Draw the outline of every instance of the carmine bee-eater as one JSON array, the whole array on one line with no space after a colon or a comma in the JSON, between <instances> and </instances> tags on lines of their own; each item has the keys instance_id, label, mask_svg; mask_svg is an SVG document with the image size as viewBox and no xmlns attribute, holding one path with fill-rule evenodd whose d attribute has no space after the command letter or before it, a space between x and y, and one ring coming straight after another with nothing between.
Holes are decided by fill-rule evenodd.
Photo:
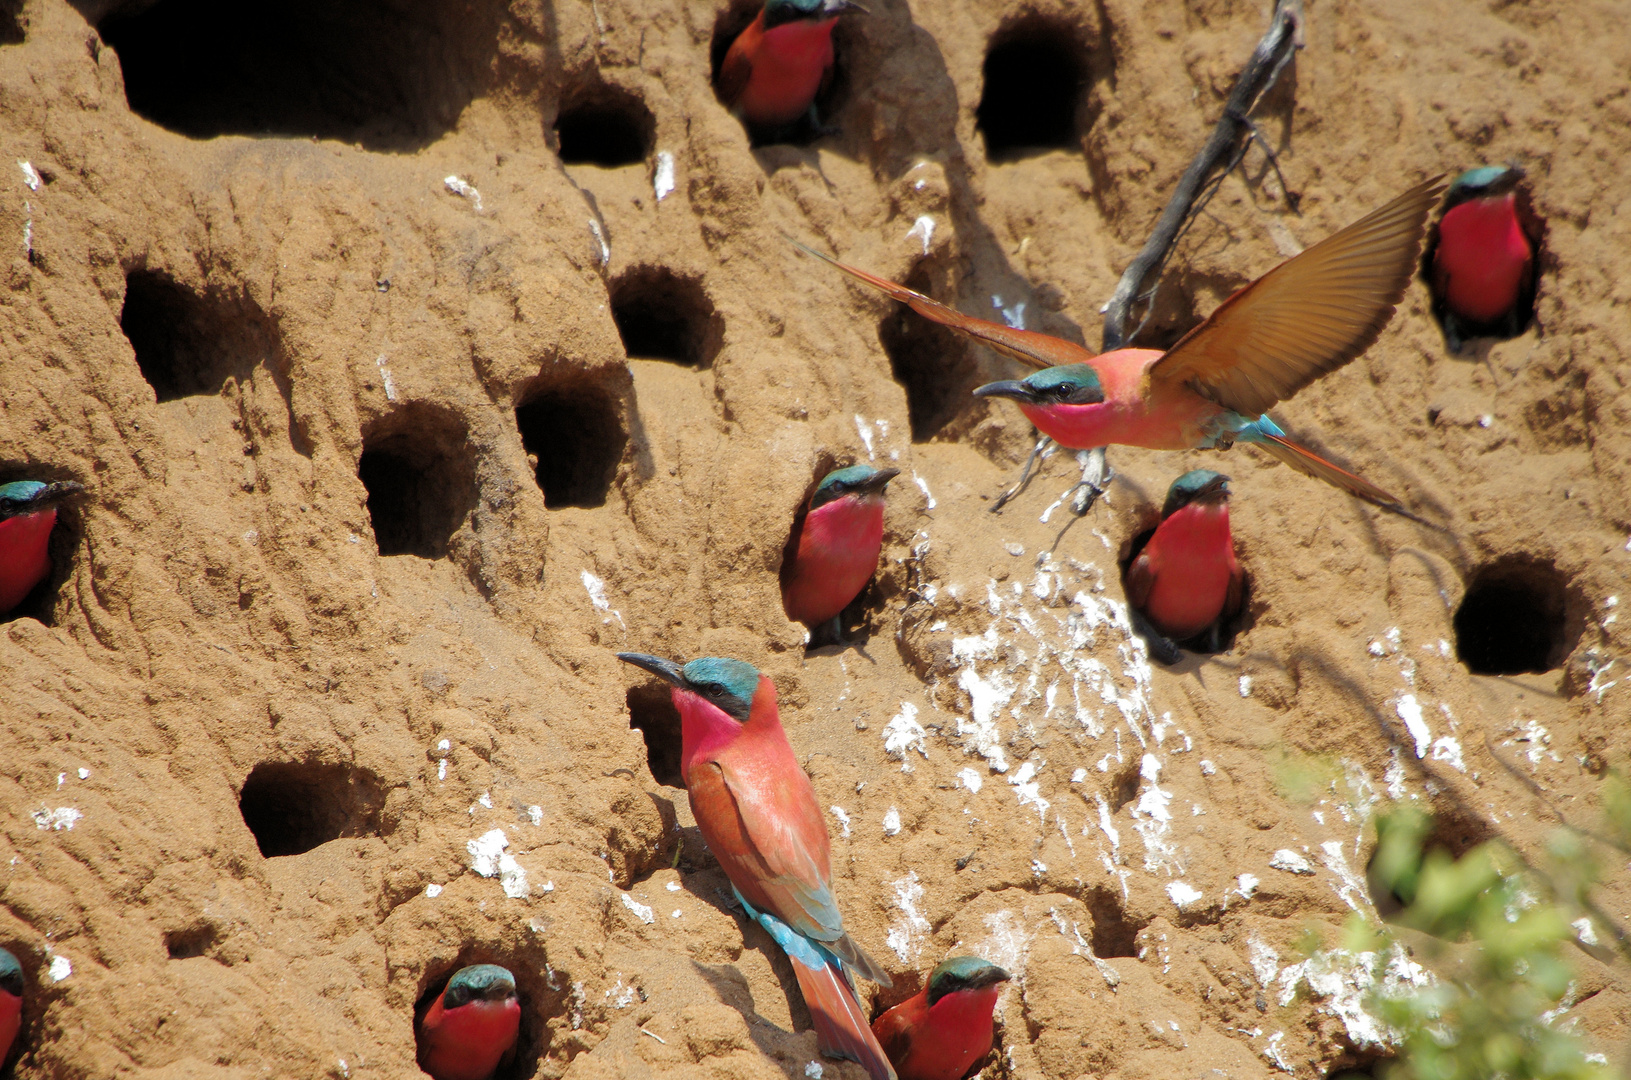
<instances>
[{"instance_id":1,"label":"carmine bee-eater","mask_svg":"<svg viewBox=\"0 0 1631 1080\"><path fill-rule=\"evenodd\" d=\"M1292 442L1265 413L1268 408L1360 355L1376 340L1405 291L1415 267L1427 214L1443 188L1440 178L1419 185L1240 289L1167 351L1125 348L1097 355L1069 341L968 316L919 293L798 246L936 321L1041 371L1024 380L991 383L974 390L978 396L1011 398L1040 431L1070 449L1088 449L1115 444L1157 449L1226 448L1237 441L1253 443L1286 464L1388 510L1412 516L1397 498Z\"/></svg>"},{"instance_id":2,"label":"carmine bee-eater","mask_svg":"<svg viewBox=\"0 0 1631 1080\"><path fill-rule=\"evenodd\" d=\"M0 949L0 1070L4 1067L20 1027L24 988L24 973L15 956L5 949Z\"/></svg>"},{"instance_id":3,"label":"carmine bee-eater","mask_svg":"<svg viewBox=\"0 0 1631 1080\"><path fill-rule=\"evenodd\" d=\"M1545 230L1531 207L1523 171L1515 166L1488 166L1462 173L1450 186L1441 218L1429 233L1424 261L1433 299L1432 312L1441 325L1448 350L1458 354L1470 338L1480 337L1513 338L1524 332L1533 315L1536 290L1535 255Z\"/></svg>"},{"instance_id":4,"label":"carmine bee-eater","mask_svg":"<svg viewBox=\"0 0 1631 1080\"><path fill-rule=\"evenodd\" d=\"M420 1022L418 1064L436 1080L487 1080L512 1053L517 1040L521 1010L513 977L505 967L489 964L467 966L457 971Z\"/></svg>"},{"instance_id":5,"label":"carmine bee-eater","mask_svg":"<svg viewBox=\"0 0 1631 1080\"><path fill-rule=\"evenodd\" d=\"M1176 643L1207 634L1206 646L1214 652L1221 647L1222 627L1241 610L1245 576L1236 558L1229 521L1227 477L1209 470L1195 470L1178 477L1170 486L1162 513L1162 520L1146 544L1128 566L1125 583L1127 600L1157 632Z\"/></svg>"},{"instance_id":6,"label":"carmine bee-eater","mask_svg":"<svg viewBox=\"0 0 1631 1080\"><path fill-rule=\"evenodd\" d=\"M683 665L643 653L618 653L618 657L669 682L682 725L681 769L692 810L706 843L731 882L738 901L788 955L813 1022L822 1054L858 1061L874 1080L897 1076L873 1034L846 970L888 987L891 978L845 933L832 891L827 827L810 781L796 759L779 720L774 684L747 662L705 657Z\"/></svg>"},{"instance_id":7,"label":"carmine bee-eater","mask_svg":"<svg viewBox=\"0 0 1631 1080\"><path fill-rule=\"evenodd\" d=\"M834 62L832 34L841 13L866 10L850 0L766 0L758 16L732 43L720 68L717 85L720 100L758 137L773 137L808 114L818 131L813 103L831 80Z\"/></svg>"},{"instance_id":8,"label":"carmine bee-eater","mask_svg":"<svg viewBox=\"0 0 1631 1080\"><path fill-rule=\"evenodd\" d=\"M843 609L861 592L876 570L882 540L885 485L900 472L896 469L876 470L864 464L829 472L813 492L799 530L796 549L782 570L782 596L787 617L811 628L813 644L819 628L835 640L842 634L837 622Z\"/></svg>"},{"instance_id":9,"label":"carmine bee-eater","mask_svg":"<svg viewBox=\"0 0 1631 1080\"><path fill-rule=\"evenodd\" d=\"M993 1046L993 1010L1002 985L1012 977L1008 972L975 956L956 956L935 967L924 989L878 1017L872 1029L902 1080L962 1080Z\"/></svg>"},{"instance_id":10,"label":"carmine bee-eater","mask_svg":"<svg viewBox=\"0 0 1631 1080\"><path fill-rule=\"evenodd\" d=\"M44 483L36 481L18 481L0 485L0 617L10 612L50 573L51 565L48 549L49 538L57 518L57 508L65 499L84 492L83 486L75 482Z\"/></svg>"}]
</instances>

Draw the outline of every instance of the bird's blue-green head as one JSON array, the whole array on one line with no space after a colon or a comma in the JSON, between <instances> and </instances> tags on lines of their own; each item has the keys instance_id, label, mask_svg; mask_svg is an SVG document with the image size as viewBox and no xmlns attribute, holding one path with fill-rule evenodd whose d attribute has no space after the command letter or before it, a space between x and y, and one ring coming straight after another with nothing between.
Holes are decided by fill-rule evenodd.
<instances>
[{"instance_id":1,"label":"bird's blue-green head","mask_svg":"<svg viewBox=\"0 0 1631 1080\"><path fill-rule=\"evenodd\" d=\"M1460 174L1452 183L1446 195L1446 209L1468 200L1500 196L1512 191L1524 178L1524 172L1519 166L1510 164L1479 167Z\"/></svg>"},{"instance_id":2,"label":"bird's blue-green head","mask_svg":"<svg viewBox=\"0 0 1631 1080\"><path fill-rule=\"evenodd\" d=\"M947 994L962 991L980 989L1012 979L1009 972L978 957L970 956L959 956L946 959L934 969L929 978L927 1000L931 1006Z\"/></svg>"},{"instance_id":3,"label":"bird's blue-green head","mask_svg":"<svg viewBox=\"0 0 1631 1080\"><path fill-rule=\"evenodd\" d=\"M1229 477L1210 470L1201 469L1188 472L1180 476L1170 485L1162 513L1164 519L1186 506L1197 502L1225 502L1230 494L1227 486Z\"/></svg>"},{"instance_id":4,"label":"bird's blue-green head","mask_svg":"<svg viewBox=\"0 0 1631 1080\"><path fill-rule=\"evenodd\" d=\"M24 990L24 974L20 963L12 953L4 949L0 949L0 989L16 997L22 997Z\"/></svg>"},{"instance_id":5,"label":"bird's blue-green head","mask_svg":"<svg viewBox=\"0 0 1631 1080\"><path fill-rule=\"evenodd\" d=\"M977 397L1002 397L1037 406L1095 404L1102 403L1105 399L1102 384L1096 371L1089 364L1079 363L1052 367L1035 373L1022 381L1011 380L988 383L972 391Z\"/></svg>"},{"instance_id":6,"label":"bird's blue-green head","mask_svg":"<svg viewBox=\"0 0 1631 1080\"><path fill-rule=\"evenodd\" d=\"M55 507L68 498L83 493L86 489L78 482L66 481L53 483L25 480L0 485L0 520L23 514L37 513Z\"/></svg>"},{"instance_id":7,"label":"bird's blue-green head","mask_svg":"<svg viewBox=\"0 0 1631 1080\"><path fill-rule=\"evenodd\" d=\"M449 981L442 998L444 1010L451 1010L475 1001L502 1002L517 995L512 973L504 967L491 964L482 964L465 967L456 972Z\"/></svg>"},{"instance_id":8,"label":"bird's blue-green head","mask_svg":"<svg viewBox=\"0 0 1631 1080\"><path fill-rule=\"evenodd\" d=\"M868 10L852 0L766 0L763 11L765 28L770 29L783 24L799 20L822 20L852 11L863 12Z\"/></svg>"},{"instance_id":9,"label":"bird's blue-green head","mask_svg":"<svg viewBox=\"0 0 1631 1080\"><path fill-rule=\"evenodd\" d=\"M647 654L631 653L617 653L619 659L648 671L675 686L697 694L740 722L747 722L760 678L759 670L745 662L728 658L706 657L681 664Z\"/></svg>"},{"instance_id":10,"label":"bird's blue-green head","mask_svg":"<svg viewBox=\"0 0 1631 1080\"><path fill-rule=\"evenodd\" d=\"M847 495L881 495L888 482L899 474L899 470L894 468L879 470L863 464L833 471L826 475L817 487L810 500L810 509L814 509Z\"/></svg>"}]
</instances>

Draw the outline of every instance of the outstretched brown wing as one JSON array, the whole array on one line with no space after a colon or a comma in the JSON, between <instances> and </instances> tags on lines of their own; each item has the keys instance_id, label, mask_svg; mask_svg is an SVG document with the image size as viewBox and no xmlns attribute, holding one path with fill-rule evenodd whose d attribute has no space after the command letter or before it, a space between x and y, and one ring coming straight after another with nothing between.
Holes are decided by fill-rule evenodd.
<instances>
[{"instance_id":1,"label":"outstretched brown wing","mask_svg":"<svg viewBox=\"0 0 1631 1080\"><path fill-rule=\"evenodd\" d=\"M1203 396L1245 416L1256 417L1316 379L1353 360L1374 343L1402 298L1415 270L1427 214L1443 192L1442 176L1414 187L1377 210L1284 263L1230 297L1149 369L1150 381L1186 385Z\"/></svg>"}]
</instances>

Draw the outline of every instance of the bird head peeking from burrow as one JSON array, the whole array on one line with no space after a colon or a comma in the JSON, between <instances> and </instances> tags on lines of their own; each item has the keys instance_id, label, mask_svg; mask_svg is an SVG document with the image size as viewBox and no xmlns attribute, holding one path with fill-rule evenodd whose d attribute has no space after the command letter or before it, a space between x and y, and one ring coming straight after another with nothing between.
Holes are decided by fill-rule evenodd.
<instances>
[{"instance_id":1,"label":"bird head peeking from burrow","mask_svg":"<svg viewBox=\"0 0 1631 1080\"><path fill-rule=\"evenodd\" d=\"M821 21L849 12L867 13L867 9L851 0L767 0L762 11L765 30L800 20Z\"/></svg>"},{"instance_id":2,"label":"bird head peeking from burrow","mask_svg":"<svg viewBox=\"0 0 1631 1080\"><path fill-rule=\"evenodd\" d=\"M619 659L648 671L672 685L676 691L676 706L686 713L681 693L706 703L740 723L748 720L761 677L758 670L744 661L715 657L700 658L684 664L650 655L630 652L616 654Z\"/></svg>"},{"instance_id":3,"label":"bird head peeking from burrow","mask_svg":"<svg viewBox=\"0 0 1631 1080\"><path fill-rule=\"evenodd\" d=\"M976 397L1000 397L1012 399L1023 405L1046 407L1057 405L1090 405L1104 402L1105 394L1097 372L1086 364L1067 364L1041 370L1022 380L1004 380L983 385L972 391Z\"/></svg>"},{"instance_id":4,"label":"bird head peeking from burrow","mask_svg":"<svg viewBox=\"0 0 1631 1080\"><path fill-rule=\"evenodd\" d=\"M880 470L861 464L833 471L825 476L812 494L808 505L811 510L850 495L861 497L875 496L881 498L888 482L899 475L899 470L894 468Z\"/></svg>"},{"instance_id":5,"label":"bird head peeking from burrow","mask_svg":"<svg viewBox=\"0 0 1631 1080\"><path fill-rule=\"evenodd\" d=\"M1200 469L1188 472L1179 477L1170 485L1162 512L1163 519L1192 504L1226 502L1231 494L1228 487L1229 477L1211 470Z\"/></svg>"}]
</instances>

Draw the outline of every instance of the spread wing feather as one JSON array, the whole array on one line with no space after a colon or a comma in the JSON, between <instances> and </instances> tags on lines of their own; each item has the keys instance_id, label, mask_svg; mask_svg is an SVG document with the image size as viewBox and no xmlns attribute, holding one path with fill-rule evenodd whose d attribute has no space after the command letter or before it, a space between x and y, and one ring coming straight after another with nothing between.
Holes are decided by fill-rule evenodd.
<instances>
[{"instance_id":1,"label":"spread wing feather","mask_svg":"<svg viewBox=\"0 0 1631 1080\"><path fill-rule=\"evenodd\" d=\"M967 336L1034 369L1084 362L1093 358L1096 354L1074 343L1038 332L1022 330L970 316L925 295L870 273L842 263L788 236L789 241L805 253L828 263L845 273L889 295L926 318Z\"/></svg>"},{"instance_id":2,"label":"spread wing feather","mask_svg":"<svg viewBox=\"0 0 1631 1080\"><path fill-rule=\"evenodd\" d=\"M1351 361L1374 343L1402 298L1416 267L1427 214L1443 192L1442 176L1417 185L1384 206L1291 259L1234 294L1149 368L1150 381L1189 386L1197 393L1244 416L1256 417L1323 375Z\"/></svg>"}]
</instances>

